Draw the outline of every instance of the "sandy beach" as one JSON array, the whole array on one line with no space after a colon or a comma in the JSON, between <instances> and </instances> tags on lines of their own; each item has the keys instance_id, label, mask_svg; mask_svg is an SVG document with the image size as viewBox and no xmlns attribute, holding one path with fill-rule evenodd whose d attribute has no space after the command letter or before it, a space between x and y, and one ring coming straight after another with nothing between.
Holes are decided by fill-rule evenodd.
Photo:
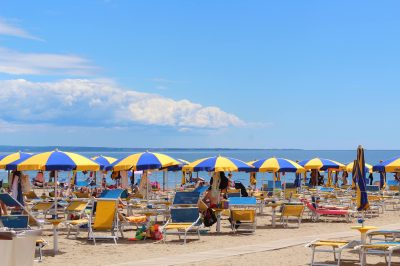
<instances>
[{"instance_id":1,"label":"sandy beach","mask_svg":"<svg viewBox=\"0 0 400 266\"><path fill-rule=\"evenodd\" d=\"M344 239L360 239L359 232L350 229L350 226L357 224L356 218L350 223L335 221L310 222L306 217L299 228L283 228L279 224L275 229L270 226L270 210L266 207L264 215L257 215L257 231L253 234L232 234L228 220L223 220L221 234L216 234L214 225L208 234L202 235L200 241L194 237L185 245L174 236L170 236L166 243L155 243L151 240L141 241L128 241L127 238L134 236L134 231L130 230L125 233L125 239L118 239L118 245L113 245L111 241L101 241L96 246L86 240L87 232L81 232L78 238L66 239L66 230L61 226L59 242L60 253L56 256L52 256L52 234L50 228L46 227L44 232L45 238L49 243L44 250L44 259L42 263L36 263L36 265L163 265L174 265L176 262L168 262L168 258L178 258L183 255L191 254L198 261L188 261L181 265L276 265L308 265L311 258L311 250L302 244L295 244L302 241L306 242L311 239L326 238L338 239L337 235ZM365 225L372 225L382 228L396 228L399 215L398 211L388 210L378 217L367 219ZM239 251L253 245L258 247L279 245L288 246L280 249L243 254ZM358 265L358 254L352 251L343 253L344 265ZM383 265L384 258L376 255L369 255L367 261L373 265ZM328 261L332 259L332 254L317 254L318 261ZM222 258L212 259L207 259L207 252L216 252L221 254ZM227 250L233 251L238 255L227 254ZM160 258L165 258L161 261L156 261Z\"/></svg>"}]
</instances>

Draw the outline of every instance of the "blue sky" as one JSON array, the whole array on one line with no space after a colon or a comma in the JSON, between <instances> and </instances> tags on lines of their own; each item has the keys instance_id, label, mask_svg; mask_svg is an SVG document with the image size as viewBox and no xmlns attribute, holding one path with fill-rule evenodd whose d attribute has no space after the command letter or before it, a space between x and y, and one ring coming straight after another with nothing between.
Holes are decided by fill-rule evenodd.
<instances>
[{"instance_id":1,"label":"blue sky","mask_svg":"<svg viewBox=\"0 0 400 266\"><path fill-rule=\"evenodd\" d=\"M0 103L3 109L0 115L0 144L13 145L69 145L135 147L230 147L255 148L354 149L359 143L370 149L399 149L397 117L399 113L400 30L399 1L129 1L109 0L105 1L3 1L0 13Z\"/></svg>"}]
</instances>

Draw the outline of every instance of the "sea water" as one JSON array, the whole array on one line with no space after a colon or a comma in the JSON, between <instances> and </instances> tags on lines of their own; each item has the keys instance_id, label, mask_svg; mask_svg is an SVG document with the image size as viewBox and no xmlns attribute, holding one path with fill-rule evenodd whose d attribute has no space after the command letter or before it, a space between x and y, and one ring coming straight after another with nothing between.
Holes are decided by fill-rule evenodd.
<instances>
[{"instance_id":1,"label":"sea water","mask_svg":"<svg viewBox=\"0 0 400 266\"><path fill-rule=\"evenodd\" d=\"M164 153L173 157L189 161L193 161L202 158L221 155L222 156L237 158L246 162L253 160L273 157L290 159L295 161L299 161L317 157L331 159L346 164L356 159L356 150L294 150L244 149L152 149L149 151ZM118 149L106 148L102 149L78 147L69 147L61 150L75 151L87 157L92 157L100 155L118 158L122 158L131 154L145 151L145 149ZM373 165L377 164L382 160L387 160L400 155L400 150L365 150L365 162ZM172 188L180 184L182 175L182 172L168 172L167 177L168 180L167 187ZM249 183L249 173L233 173L233 180L242 182L246 187ZM268 173L257 173L257 186L259 187L268 180L272 180L272 174ZM161 185L163 177L163 173L158 171L151 171L150 177L151 181L158 181ZM68 183L71 173L66 172L59 172L59 179ZM24 147L21 151L38 152L42 152L44 148L32 147ZM284 178L286 182L293 182L295 177L293 173L286 173ZM203 178L208 181L211 176L205 172L199 172L198 176ZM78 177L78 182L83 182L89 177L79 172ZM7 180L7 171L0 171L0 179ZM114 181L110 178L110 174L107 174L107 182L114 185ZM379 174L374 172L374 182L379 180ZM30 171L25 173L30 175L31 179L35 176L35 172ZM393 180L393 176L388 173L387 180ZM9 153L11 152L0 152L0 155ZM48 180L48 173L45 178ZM351 177L348 181L351 182Z\"/></svg>"}]
</instances>

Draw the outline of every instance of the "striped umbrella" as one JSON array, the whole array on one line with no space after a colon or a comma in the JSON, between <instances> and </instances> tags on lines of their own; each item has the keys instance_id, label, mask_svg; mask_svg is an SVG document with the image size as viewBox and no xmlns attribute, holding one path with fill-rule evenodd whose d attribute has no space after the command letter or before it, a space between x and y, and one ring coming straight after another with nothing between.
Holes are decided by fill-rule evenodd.
<instances>
[{"instance_id":1,"label":"striped umbrella","mask_svg":"<svg viewBox=\"0 0 400 266\"><path fill-rule=\"evenodd\" d=\"M289 172L302 173L306 171L302 166L295 162L291 160L282 158L270 158L268 159L264 159L258 160L252 163L251 165L253 165L257 171L262 172Z\"/></svg>"},{"instance_id":2,"label":"striped umbrella","mask_svg":"<svg viewBox=\"0 0 400 266\"><path fill-rule=\"evenodd\" d=\"M345 168L346 171L349 172L353 172L354 162L350 162L352 163L347 164ZM371 173L372 173L373 167L372 165L365 163L365 167L366 167L365 171Z\"/></svg>"},{"instance_id":3,"label":"striped umbrella","mask_svg":"<svg viewBox=\"0 0 400 266\"><path fill-rule=\"evenodd\" d=\"M28 158L32 156L32 154L30 153L21 152L18 152L10 154L0 157L0 169L5 169L7 164L13 163L14 162L18 160L23 160Z\"/></svg>"},{"instance_id":4,"label":"striped umbrella","mask_svg":"<svg viewBox=\"0 0 400 266\"><path fill-rule=\"evenodd\" d=\"M183 167L184 166L189 164L190 162L186 160L182 159L181 159L177 158L179 159L174 159L179 162L179 165L175 165L166 167L165 169L169 171L181 171Z\"/></svg>"},{"instance_id":5,"label":"striped umbrella","mask_svg":"<svg viewBox=\"0 0 400 266\"><path fill-rule=\"evenodd\" d=\"M354 173L355 173L357 184L357 210L360 211L365 210L369 208L368 197L366 190L366 170L365 172L366 167L365 165L364 150L361 145L360 145L357 150L357 159L355 162L356 164Z\"/></svg>"},{"instance_id":6,"label":"striped umbrella","mask_svg":"<svg viewBox=\"0 0 400 266\"><path fill-rule=\"evenodd\" d=\"M127 156L118 160L114 162L111 166L114 171L122 171L133 170L137 171L140 170L144 170L159 169L180 164L180 162L167 155L159 153L154 153L146 151L147 152L138 153Z\"/></svg>"},{"instance_id":7,"label":"striped umbrella","mask_svg":"<svg viewBox=\"0 0 400 266\"><path fill-rule=\"evenodd\" d=\"M89 171L96 171L100 170L100 165L90 159L78 154L69 152L65 152L57 150L52 151L40 153L23 160L18 160L6 166L6 170L17 170L22 171L31 170L54 171L56 172L55 176L54 185L55 194L54 199L54 205L55 219L57 219L58 197L57 188L58 190L57 180L58 176L57 171L73 171L71 170L82 171L86 170ZM54 254L58 253L58 235L57 231L54 226L54 234L53 246Z\"/></svg>"},{"instance_id":8,"label":"striped umbrella","mask_svg":"<svg viewBox=\"0 0 400 266\"><path fill-rule=\"evenodd\" d=\"M386 161L384 161L378 164L373 167L373 171L384 172L400 172L400 156L399 156Z\"/></svg>"},{"instance_id":9,"label":"striped umbrella","mask_svg":"<svg viewBox=\"0 0 400 266\"><path fill-rule=\"evenodd\" d=\"M328 159L316 158L315 158L308 160L304 160L298 163L302 166L306 169L309 170L319 170L324 171L330 169L344 169L345 167L344 165L336 161Z\"/></svg>"},{"instance_id":10,"label":"striped umbrella","mask_svg":"<svg viewBox=\"0 0 400 266\"><path fill-rule=\"evenodd\" d=\"M100 169L103 170L108 170L110 169L112 164L117 160L116 158L100 155L101 156L96 156L91 158L91 159L100 165Z\"/></svg>"},{"instance_id":11,"label":"striped umbrella","mask_svg":"<svg viewBox=\"0 0 400 266\"><path fill-rule=\"evenodd\" d=\"M7 165L6 166L6 170L11 170L26 171L31 170L54 171L70 171L74 170L78 171L82 171L86 170L91 171L96 171L100 170L100 166L95 162L81 155L75 153L59 151L58 149L53 151L40 153L32 156L26 159L21 159Z\"/></svg>"},{"instance_id":12,"label":"striped umbrella","mask_svg":"<svg viewBox=\"0 0 400 266\"><path fill-rule=\"evenodd\" d=\"M202 171L214 172L231 171L248 171L254 168L253 166L248 164L243 161L233 158L219 156L204 158L195 161L183 167L183 170L188 170L193 172Z\"/></svg>"}]
</instances>

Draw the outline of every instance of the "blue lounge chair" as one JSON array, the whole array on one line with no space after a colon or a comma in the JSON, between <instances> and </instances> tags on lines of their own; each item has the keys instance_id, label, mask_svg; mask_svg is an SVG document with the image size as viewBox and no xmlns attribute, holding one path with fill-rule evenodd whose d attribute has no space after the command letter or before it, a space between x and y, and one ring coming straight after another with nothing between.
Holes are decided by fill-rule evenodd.
<instances>
[{"instance_id":1,"label":"blue lounge chair","mask_svg":"<svg viewBox=\"0 0 400 266\"><path fill-rule=\"evenodd\" d=\"M126 190L122 189L114 189L110 190L104 190L99 197L99 198L108 199L112 199L127 198L128 194Z\"/></svg>"},{"instance_id":2,"label":"blue lounge chair","mask_svg":"<svg viewBox=\"0 0 400 266\"><path fill-rule=\"evenodd\" d=\"M209 187L207 186L200 186L196 188L191 192L199 192L200 194L200 195L206 192Z\"/></svg>"},{"instance_id":3,"label":"blue lounge chair","mask_svg":"<svg viewBox=\"0 0 400 266\"><path fill-rule=\"evenodd\" d=\"M167 222L162 228L162 231L164 236L163 240L165 244L167 235L174 235L172 234L178 235L180 240L182 233L184 236L184 244L186 244L187 234L191 231L196 232L200 240L200 234L199 229L202 224L201 219L199 212L199 208L195 207L191 207L189 208L171 208L171 214L170 218Z\"/></svg>"},{"instance_id":4,"label":"blue lounge chair","mask_svg":"<svg viewBox=\"0 0 400 266\"><path fill-rule=\"evenodd\" d=\"M0 223L1 223L3 227L5 227L13 229L25 229L29 228L29 224L28 226L29 220L29 216L27 215L7 215L3 216L0 216Z\"/></svg>"},{"instance_id":5,"label":"blue lounge chair","mask_svg":"<svg viewBox=\"0 0 400 266\"><path fill-rule=\"evenodd\" d=\"M366 191L369 192L378 192L380 191L380 187L377 185L367 185L366 187Z\"/></svg>"},{"instance_id":6,"label":"blue lounge chair","mask_svg":"<svg viewBox=\"0 0 400 266\"><path fill-rule=\"evenodd\" d=\"M176 192L173 202L174 207L175 206L180 205L195 205L195 207L198 203L200 197L200 193L198 192Z\"/></svg>"},{"instance_id":7,"label":"blue lounge chair","mask_svg":"<svg viewBox=\"0 0 400 266\"><path fill-rule=\"evenodd\" d=\"M5 193L0 193L0 201L4 203L7 207L12 208L18 207L19 208L25 212L40 228L41 224L38 220L37 220L35 216L34 216L29 212L27 208L21 204L10 195L11 194Z\"/></svg>"}]
</instances>

